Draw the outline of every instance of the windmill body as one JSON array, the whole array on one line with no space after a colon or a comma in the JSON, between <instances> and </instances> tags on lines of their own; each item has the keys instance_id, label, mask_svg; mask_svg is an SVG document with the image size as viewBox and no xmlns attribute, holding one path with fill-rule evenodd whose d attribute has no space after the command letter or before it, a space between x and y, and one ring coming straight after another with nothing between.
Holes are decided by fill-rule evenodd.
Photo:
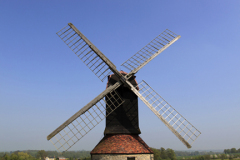
<instances>
[{"instance_id":1,"label":"windmill body","mask_svg":"<svg viewBox=\"0 0 240 160\"><path fill-rule=\"evenodd\" d=\"M69 149L89 132L98 124L106 118L106 127L104 133L104 137L92 151L92 159L130 159L152 159L152 152L143 140L139 136L140 133L138 117L138 98L142 100L146 105L176 136L183 144L190 148L192 143L196 140L201 133L154 90L144 81L136 83L135 74L158 55L180 38L180 36L167 29L159 35L134 55L121 65L130 71L129 73L117 70L115 65L95 46L72 24L69 24L57 33L57 34L69 47L87 66L101 81L108 77L107 88L101 93L46 137L51 141L58 151L65 151ZM127 155L138 155L130 157Z\"/></svg>"},{"instance_id":2,"label":"windmill body","mask_svg":"<svg viewBox=\"0 0 240 160\"><path fill-rule=\"evenodd\" d=\"M116 92L120 95L124 102L124 103L115 110L108 116L106 118L106 127L104 132L105 136L107 134L139 134L141 133L139 127L138 106L138 98L127 86L123 85L120 86L120 87L116 89ZM111 86L118 82L118 78L114 74L109 76L108 75L108 80L107 87ZM130 80L129 78L130 83L134 86L138 86L134 76ZM122 71L119 72L123 75L127 75L127 73Z\"/></svg>"},{"instance_id":3,"label":"windmill body","mask_svg":"<svg viewBox=\"0 0 240 160\"><path fill-rule=\"evenodd\" d=\"M93 160L114 159L112 160L134 159L153 160L154 156L153 157L153 152L150 148L142 139L139 135L141 133L139 128L138 105L138 96L130 89L126 85L122 85L115 90L120 95L124 102L115 110L108 116L106 118L106 127L104 132L104 136L91 152L91 156ZM108 80L107 87L111 86L118 82L117 76L113 74L113 75L108 76ZM136 80L134 75L129 81L136 89L138 89ZM125 72L119 71L124 76L128 74ZM109 98L106 98L107 103ZM108 112L108 110L105 111Z\"/></svg>"}]
</instances>

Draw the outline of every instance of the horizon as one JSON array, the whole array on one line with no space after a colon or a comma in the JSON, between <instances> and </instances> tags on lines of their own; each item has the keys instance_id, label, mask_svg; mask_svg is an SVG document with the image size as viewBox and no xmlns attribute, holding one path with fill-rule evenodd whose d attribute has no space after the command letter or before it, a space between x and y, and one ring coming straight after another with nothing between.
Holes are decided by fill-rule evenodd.
<instances>
[{"instance_id":1,"label":"horizon","mask_svg":"<svg viewBox=\"0 0 240 160\"><path fill-rule=\"evenodd\" d=\"M189 152L193 152L197 151L202 152L212 152L210 151L215 152L221 152L221 150L173 150L176 151ZM40 151L38 150L32 149L29 149L25 150L21 150L7 151L0 151L1 152L9 152L24 151ZM83 151L87 151L91 152L91 150L86 150L82 149L84 150L78 150L64 151L67 152L74 152ZM44 150L47 151L57 151L55 150ZM45 149L41 149L39 150L43 150ZM149 147L152 148L154 147ZM159 148L154 148L157 149ZM59 153L58 150L57 152ZM222 152L224 153L223 150ZM167 149L166 147L165 149Z\"/></svg>"},{"instance_id":2,"label":"horizon","mask_svg":"<svg viewBox=\"0 0 240 160\"><path fill-rule=\"evenodd\" d=\"M240 148L239 112L240 96L240 62L240 49L239 45L240 37L240 1L235 0L229 1L217 0L187 1L135 1L74 1L68 2L55 0L51 1L24 1L0 1L1 36L0 59L0 109L0 150L25 150L29 148L51 150L57 150L46 138L49 134L99 94L106 88L106 80L102 83L62 41L55 33L71 22L120 70L124 68L119 66L146 45L167 28L182 37L164 51L137 73L135 78L138 82L144 80L160 95L202 133L189 150L224 150L224 148ZM175 150L188 150L178 139L148 108L144 103L139 100L139 125L141 132L141 138L150 146L157 149L161 146ZM105 126L105 119L69 150L93 149L103 137Z\"/></svg>"}]
</instances>

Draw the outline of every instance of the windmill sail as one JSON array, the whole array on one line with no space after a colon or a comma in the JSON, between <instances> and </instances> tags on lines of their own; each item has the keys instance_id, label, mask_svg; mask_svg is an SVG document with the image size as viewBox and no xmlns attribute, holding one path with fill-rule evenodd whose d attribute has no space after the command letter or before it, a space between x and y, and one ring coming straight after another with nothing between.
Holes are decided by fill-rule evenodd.
<instances>
[{"instance_id":1,"label":"windmill sail","mask_svg":"<svg viewBox=\"0 0 240 160\"><path fill-rule=\"evenodd\" d=\"M129 75L137 73L140 69L148 63L154 58L167 48L176 41L180 38L180 35L177 35L171 31L167 29L159 35L148 44L139 51L134 55L122 64L121 66L123 66L132 72L129 73Z\"/></svg>"},{"instance_id":2,"label":"windmill sail","mask_svg":"<svg viewBox=\"0 0 240 160\"><path fill-rule=\"evenodd\" d=\"M109 74L114 73L117 77L117 81L114 85L110 86L80 110L76 113L60 126L47 136L47 140L51 141L58 151L65 151L69 149L92 129L121 105L125 102L118 94L116 90L121 85L123 84L129 87L155 114L188 148L191 148L192 143L196 140L201 133L189 122L169 104L159 95L144 81L138 84L138 91L128 80L144 66L181 37L167 29L129 59L121 65L132 71L124 77L117 69L115 65L90 42L73 24L69 23L69 24L57 33L57 34L69 47L89 68L102 82Z\"/></svg>"},{"instance_id":3,"label":"windmill sail","mask_svg":"<svg viewBox=\"0 0 240 160\"><path fill-rule=\"evenodd\" d=\"M114 88L119 85L117 84L113 86L111 86L102 93L92 101L89 103L60 126L47 137L47 140L50 140L59 152L63 151L62 150L66 151L69 149L84 136L90 131L98 124L109 115L116 109L124 102L115 90L111 90Z\"/></svg>"},{"instance_id":4,"label":"windmill sail","mask_svg":"<svg viewBox=\"0 0 240 160\"><path fill-rule=\"evenodd\" d=\"M116 67L106 56L102 54L100 50L99 50L72 24L70 22L67 26L60 30L57 34L79 58L83 61L94 74L102 81L110 74L112 74L112 72L116 74Z\"/></svg>"},{"instance_id":5,"label":"windmill sail","mask_svg":"<svg viewBox=\"0 0 240 160\"><path fill-rule=\"evenodd\" d=\"M143 81L138 84L139 90L136 90L133 86L132 88L133 92L148 106L151 110L168 128L189 148L191 148L192 143L196 140L201 133L199 130L198 130L188 121L179 113L166 101L157 93L144 81Z\"/></svg>"}]
</instances>

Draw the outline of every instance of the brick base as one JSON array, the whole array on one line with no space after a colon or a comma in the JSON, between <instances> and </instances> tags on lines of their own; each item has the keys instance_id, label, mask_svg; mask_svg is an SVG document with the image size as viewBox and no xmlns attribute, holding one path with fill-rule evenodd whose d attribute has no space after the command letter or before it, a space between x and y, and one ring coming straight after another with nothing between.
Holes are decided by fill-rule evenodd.
<instances>
[{"instance_id":1,"label":"brick base","mask_svg":"<svg viewBox=\"0 0 240 160\"><path fill-rule=\"evenodd\" d=\"M135 160L154 160L154 155L152 154L126 154L128 155L122 154L118 155L114 154L100 154L98 155L91 155L91 160L127 160L128 157L135 157Z\"/></svg>"},{"instance_id":2,"label":"brick base","mask_svg":"<svg viewBox=\"0 0 240 160\"><path fill-rule=\"evenodd\" d=\"M128 158L135 158L135 160L154 160L154 157L153 152L147 144L138 136L140 135L118 134L116 135L105 135L103 139L99 142L91 152L91 159L94 160L128 160Z\"/></svg>"},{"instance_id":3,"label":"brick base","mask_svg":"<svg viewBox=\"0 0 240 160\"><path fill-rule=\"evenodd\" d=\"M105 135L103 139L99 142L91 152L90 154L92 155L105 154L118 154L116 155L123 154L127 155L136 154L153 154L153 152L147 144L142 140L140 136L136 135L118 134L116 135Z\"/></svg>"}]
</instances>

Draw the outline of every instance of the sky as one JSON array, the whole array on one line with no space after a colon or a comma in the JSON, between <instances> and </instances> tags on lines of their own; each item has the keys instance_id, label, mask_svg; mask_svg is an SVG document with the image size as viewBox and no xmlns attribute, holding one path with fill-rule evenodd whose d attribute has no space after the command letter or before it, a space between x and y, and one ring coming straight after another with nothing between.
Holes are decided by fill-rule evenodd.
<instances>
[{"instance_id":1,"label":"sky","mask_svg":"<svg viewBox=\"0 0 240 160\"><path fill-rule=\"evenodd\" d=\"M0 151L8 151L32 149L57 150L46 138L49 134L104 90L108 81L101 82L62 41L55 33L71 22L103 53L116 65L118 70L126 70L120 65L142 48L163 31L169 29L182 37L139 71L136 75L136 81L144 80L170 104L202 133L193 144L191 149L187 149L169 129L139 100L139 123L141 131L141 137L150 147L159 148L171 148L175 150L221 150L231 148L240 148L240 111L239 107L240 101L240 12L240 1L234 0L230 1L216 0L209 1L205 0L187 0L183 1L171 0L167 1L157 0L148 1L144 0L120 1L101 0L83 1L72 0L68 1L59 0L45 1L16 0L10 1L0 0L0 147ZM104 120L75 145L71 150L92 150L101 139L105 128Z\"/></svg>"}]
</instances>

